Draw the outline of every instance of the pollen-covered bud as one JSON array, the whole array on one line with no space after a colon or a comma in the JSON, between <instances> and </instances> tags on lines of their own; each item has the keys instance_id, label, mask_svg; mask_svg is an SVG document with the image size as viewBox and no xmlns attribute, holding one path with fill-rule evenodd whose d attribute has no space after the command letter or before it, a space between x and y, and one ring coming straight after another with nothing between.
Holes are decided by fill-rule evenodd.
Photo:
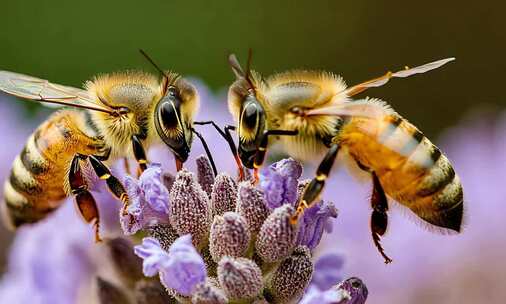
<instances>
[{"instance_id":1,"label":"pollen-covered bud","mask_svg":"<svg viewBox=\"0 0 506 304\"><path fill-rule=\"evenodd\" d=\"M99 277L97 279L97 288L99 303L102 304L119 304L128 303L128 300L126 296L123 291L116 286L109 282Z\"/></svg>"},{"instance_id":2,"label":"pollen-covered bud","mask_svg":"<svg viewBox=\"0 0 506 304\"><path fill-rule=\"evenodd\" d=\"M354 277L352 277L342 282L338 285L336 287L337 290L343 291L349 295L349 299L342 304L363 304L366 302L368 295L368 289L361 279Z\"/></svg>"},{"instance_id":3,"label":"pollen-covered bud","mask_svg":"<svg viewBox=\"0 0 506 304\"><path fill-rule=\"evenodd\" d=\"M242 216L235 212L227 212L222 215L215 216L211 227L209 248L214 261L219 262L223 256L241 257L247 251L250 240L250 233L248 229L246 221Z\"/></svg>"},{"instance_id":4,"label":"pollen-covered bud","mask_svg":"<svg viewBox=\"0 0 506 304\"><path fill-rule=\"evenodd\" d=\"M257 253L265 262L270 263L279 261L285 258L291 254L296 243L298 230L298 223L292 224L290 220L295 212L294 208L287 204L283 205L283 206L276 208L273 212L265 221L260 230L257 237L256 244Z\"/></svg>"},{"instance_id":5,"label":"pollen-covered bud","mask_svg":"<svg viewBox=\"0 0 506 304\"><path fill-rule=\"evenodd\" d=\"M207 193L210 198L213 186L215 179L214 173L210 162L208 158L201 154L196 160L197 170L197 179L203 190Z\"/></svg>"},{"instance_id":6,"label":"pollen-covered bud","mask_svg":"<svg viewBox=\"0 0 506 304\"><path fill-rule=\"evenodd\" d=\"M237 300L244 300L253 298L259 294L263 287L261 270L259 268L253 261L245 258L241 258L223 257L218 265L218 279L221 287L230 299Z\"/></svg>"},{"instance_id":7,"label":"pollen-covered bud","mask_svg":"<svg viewBox=\"0 0 506 304\"><path fill-rule=\"evenodd\" d=\"M192 304L224 304L229 303L228 299L225 294L224 291L219 288L219 284L215 278L208 278L205 283L198 285L195 290L192 296Z\"/></svg>"},{"instance_id":8,"label":"pollen-covered bud","mask_svg":"<svg viewBox=\"0 0 506 304\"><path fill-rule=\"evenodd\" d=\"M170 193L170 198L171 202L169 219L172 226L179 235L191 234L193 243L196 247L200 247L206 240L207 233L209 232L210 221L209 208L209 200L207 195L196 181L193 174L184 169L177 174L176 179Z\"/></svg>"},{"instance_id":9,"label":"pollen-covered bud","mask_svg":"<svg viewBox=\"0 0 506 304\"><path fill-rule=\"evenodd\" d=\"M311 260L311 254L308 248L304 246L299 246L294 250L293 254L281 262L270 277L267 284L268 291L272 297L272 303L287 303L299 299L309 283L311 279L313 271L313 264Z\"/></svg>"},{"instance_id":10,"label":"pollen-covered bud","mask_svg":"<svg viewBox=\"0 0 506 304\"><path fill-rule=\"evenodd\" d=\"M176 299L168 294L164 286L157 280L142 280L137 283L135 287L134 294L136 304L174 304L178 303Z\"/></svg>"},{"instance_id":11,"label":"pollen-covered bud","mask_svg":"<svg viewBox=\"0 0 506 304\"><path fill-rule=\"evenodd\" d=\"M265 220L270 214L270 209L268 209L264 202L264 197L262 191L252 185L251 182L240 182L238 189L238 199L237 201L236 212L243 216L246 220L248 224L249 229L252 235L257 234Z\"/></svg>"},{"instance_id":12,"label":"pollen-covered bud","mask_svg":"<svg viewBox=\"0 0 506 304\"><path fill-rule=\"evenodd\" d=\"M107 245L111 259L113 262L114 267L119 276L125 280L125 283L132 284L137 281L143 278L142 269L142 261L139 257L134 254L133 248L133 244L130 240L123 238L116 238L107 241Z\"/></svg>"},{"instance_id":13,"label":"pollen-covered bud","mask_svg":"<svg viewBox=\"0 0 506 304\"><path fill-rule=\"evenodd\" d=\"M173 242L179 237L178 233L168 224L164 224L166 225L157 225L150 227L149 226L146 230L149 237L150 236L158 240L162 249L168 251Z\"/></svg>"},{"instance_id":14,"label":"pollen-covered bud","mask_svg":"<svg viewBox=\"0 0 506 304\"><path fill-rule=\"evenodd\" d=\"M237 186L235 182L232 177L225 173L220 173L216 178L214 185L212 186L211 201L211 208L212 216L220 215L228 211L234 211L236 205L237 195Z\"/></svg>"}]
</instances>

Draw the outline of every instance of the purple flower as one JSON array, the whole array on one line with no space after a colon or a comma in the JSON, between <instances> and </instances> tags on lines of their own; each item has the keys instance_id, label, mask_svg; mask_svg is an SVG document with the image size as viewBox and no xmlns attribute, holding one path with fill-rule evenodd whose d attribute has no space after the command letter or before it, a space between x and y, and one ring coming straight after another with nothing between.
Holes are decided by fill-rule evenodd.
<instances>
[{"instance_id":1,"label":"purple flower","mask_svg":"<svg viewBox=\"0 0 506 304\"><path fill-rule=\"evenodd\" d=\"M89 281L96 269L92 259L93 232L91 228L77 219L77 213L72 201L68 200L57 210L46 219L32 226L20 228L11 250L8 270L0 284L0 303L52 303L57 304L76 303L79 289Z\"/></svg>"},{"instance_id":2,"label":"purple flower","mask_svg":"<svg viewBox=\"0 0 506 304\"><path fill-rule=\"evenodd\" d=\"M297 198L298 180L302 173L302 166L296 161L290 158L288 158L275 163L261 170L260 179L260 187L264 193L266 204L270 209L274 209L283 205L284 204L290 204L294 206Z\"/></svg>"},{"instance_id":3,"label":"purple flower","mask_svg":"<svg viewBox=\"0 0 506 304\"><path fill-rule=\"evenodd\" d=\"M342 280L341 272L344 262L344 260L341 255L335 254L325 254L318 259L315 264L315 270L311 281L311 285L316 287L320 290L326 290L330 288Z\"/></svg>"},{"instance_id":4,"label":"purple flower","mask_svg":"<svg viewBox=\"0 0 506 304\"><path fill-rule=\"evenodd\" d=\"M298 245L305 245L312 250L319 244L324 231L331 232L332 223L330 218L336 218L338 213L336 208L332 202L328 202L320 201L304 212L297 242Z\"/></svg>"},{"instance_id":5,"label":"purple flower","mask_svg":"<svg viewBox=\"0 0 506 304\"><path fill-rule=\"evenodd\" d=\"M169 207L169 193L162 181L162 170L159 164L153 164L143 172L138 181L129 176L125 176L124 183L131 203L127 209L127 214L121 214L121 224L125 234L129 235L134 234L141 229L160 224L168 223Z\"/></svg>"},{"instance_id":6,"label":"purple flower","mask_svg":"<svg viewBox=\"0 0 506 304\"><path fill-rule=\"evenodd\" d=\"M298 304L344 304L346 299L346 295L343 291L339 290L333 289L322 291L315 287L310 287L302 299Z\"/></svg>"},{"instance_id":7,"label":"purple flower","mask_svg":"<svg viewBox=\"0 0 506 304\"><path fill-rule=\"evenodd\" d=\"M190 296L197 285L204 282L207 276L206 266L202 258L193 246L190 235L185 235L178 238L171 246L168 252L162 249L159 242L155 239L150 237L144 238L142 244L134 248L136 254L143 259L143 271L146 276L153 276L159 273L162 282L167 288L172 289L184 296Z\"/></svg>"}]
</instances>

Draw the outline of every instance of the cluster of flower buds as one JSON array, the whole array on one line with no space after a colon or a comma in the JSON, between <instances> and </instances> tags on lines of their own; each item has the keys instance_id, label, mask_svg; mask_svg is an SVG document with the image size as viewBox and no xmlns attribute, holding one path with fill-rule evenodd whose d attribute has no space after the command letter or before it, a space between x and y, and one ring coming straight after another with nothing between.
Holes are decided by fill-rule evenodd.
<instances>
[{"instance_id":1,"label":"cluster of flower buds","mask_svg":"<svg viewBox=\"0 0 506 304\"><path fill-rule=\"evenodd\" d=\"M131 202L128 208L119 216L125 235L146 235L140 244L134 247L135 254L142 259L142 272L147 278L136 278L134 284L137 303L298 303L364 303L368 292L359 279L350 279L335 287L339 279L334 273L339 270L342 260L329 257L321 259L325 269L319 274L314 274L320 266L314 264L312 254L329 225L330 220L337 217L337 210L332 203L320 201L305 212L296 225L290 221L295 212L297 202L307 181L299 181L302 171L301 165L293 159L284 159L262 170L258 187L250 181L239 181L224 173L214 176L208 160L201 156L197 161L197 175L184 169L175 176L163 172L160 166L152 165L136 180L128 176L125 183ZM161 285L167 293L161 296ZM315 281L308 290L312 277ZM327 282L327 286L322 287L322 280ZM335 280L329 285L328 278ZM158 301L148 300L151 296ZM331 264L336 267L326 267Z\"/></svg>"}]
</instances>

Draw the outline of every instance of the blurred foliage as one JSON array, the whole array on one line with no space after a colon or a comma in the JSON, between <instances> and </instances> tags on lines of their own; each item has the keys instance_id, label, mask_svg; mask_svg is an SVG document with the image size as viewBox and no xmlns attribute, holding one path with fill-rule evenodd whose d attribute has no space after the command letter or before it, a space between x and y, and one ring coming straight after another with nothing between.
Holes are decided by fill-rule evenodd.
<instances>
[{"instance_id":1,"label":"blurred foliage","mask_svg":"<svg viewBox=\"0 0 506 304\"><path fill-rule=\"evenodd\" d=\"M50 0L46 1L5 1L2 5L2 16L0 20L0 68L43 77L55 82L78 86L94 74L132 68L152 69L136 50L143 47L161 65L184 74L201 78L215 90L225 87L234 79L226 62L227 52L236 52L244 62L249 47L254 49L253 66L262 73L267 74L292 68L326 69L343 75L349 85L381 75L388 69L398 69L406 65L415 65L445 57L456 56L458 61L440 70L406 80L395 80L386 87L368 91L367 95L383 98L430 135L456 122L460 115L475 104L488 104L494 107L506 107L506 101L498 97L497 89L502 87L502 73L506 68L504 57L506 38L502 13L506 7L504 2L494 1L484 2L438 1L297 1L190 1L168 0L126 1L79 1Z\"/></svg>"}]
</instances>

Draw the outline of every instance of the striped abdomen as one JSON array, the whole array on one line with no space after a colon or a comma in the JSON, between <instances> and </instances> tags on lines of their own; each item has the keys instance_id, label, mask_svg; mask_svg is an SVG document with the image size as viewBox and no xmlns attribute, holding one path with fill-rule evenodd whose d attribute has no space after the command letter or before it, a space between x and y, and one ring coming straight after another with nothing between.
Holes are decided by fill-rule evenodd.
<instances>
[{"instance_id":1,"label":"striped abdomen","mask_svg":"<svg viewBox=\"0 0 506 304\"><path fill-rule=\"evenodd\" d=\"M41 125L37 129L29 138L21 153L14 160L9 178L4 185L4 199L6 204L2 204L7 222L16 227L25 223L32 223L41 219L60 205L62 199L66 196L65 185L67 178L67 171L69 164L76 153L91 153L96 150L92 146L92 139L84 134L79 128L79 123L83 121L81 112L71 111L61 111L54 114Z\"/></svg>"},{"instance_id":2,"label":"striped abdomen","mask_svg":"<svg viewBox=\"0 0 506 304\"><path fill-rule=\"evenodd\" d=\"M396 114L387 114L378 120L368 119L353 119L343 130L342 143L347 145L352 156L363 165L375 171L387 195L409 208L422 219L434 225L445 228L460 231L463 214L463 192L460 180L446 156L434 145L414 126Z\"/></svg>"}]
</instances>

